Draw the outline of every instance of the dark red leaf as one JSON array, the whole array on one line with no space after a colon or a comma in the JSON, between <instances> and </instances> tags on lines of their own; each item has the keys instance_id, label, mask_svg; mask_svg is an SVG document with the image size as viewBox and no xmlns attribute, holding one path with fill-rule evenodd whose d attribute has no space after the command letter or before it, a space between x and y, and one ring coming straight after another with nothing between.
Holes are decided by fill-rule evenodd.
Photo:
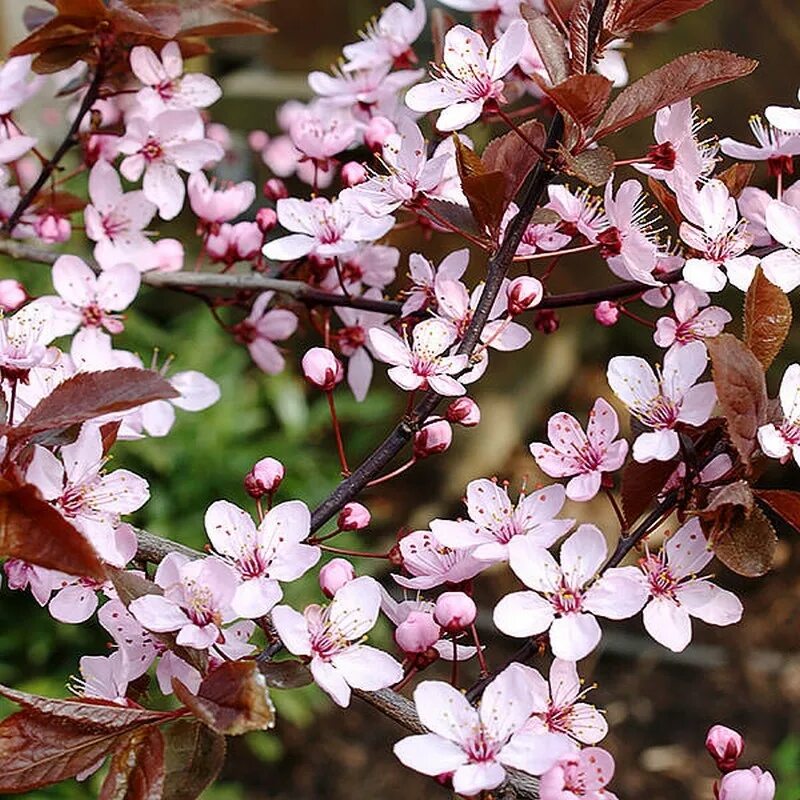
<instances>
[{"instance_id":1,"label":"dark red leaf","mask_svg":"<svg viewBox=\"0 0 800 800\"><path fill-rule=\"evenodd\" d=\"M649 176L648 179L648 189L656 198L659 203L677 225L680 225L683 220L683 216L680 210L677 199L675 196L665 185Z\"/></svg>"},{"instance_id":2,"label":"dark red leaf","mask_svg":"<svg viewBox=\"0 0 800 800\"><path fill-rule=\"evenodd\" d=\"M566 170L571 174L592 186L604 186L613 173L616 159L615 153L609 148L604 145L587 149L575 156L566 151L562 150L562 155L566 163Z\"/></svg>"},{"instance_id":3,"label":"dark red leaf","mask_svg":"<svg viewBox=\"0 0 800 800\"><path fill-rule=\"evenodd\" d=\"M131 732L117 747L110 762L109 770L100 791L99 800L161 800L163 793L165 775L164 762L164 743L163 738L157 727L148 727Z\"/></svg>"},{"instance_id":4,"label":"dark red leaf","mask_svg":"<svg viewBox=\"0 0 800 800\"><path fill-rule=\"evenodd\" d=\"M785 521L800 533L800 492L785 490L756 490L756 496Z\"/></svg>"},{"instance_id":5,"label":"dark red leaf","mask_svg":"<svg viewBox=\"0 0 800 800\"><path fill-rule=\"evenodd\" d=\"M223 766L225 755L225 738L204 725L199 720L192 718L183 718L165 725L162 729L165 745L165 779L162 800L195 800L215 779Z\"/></svg>"},{"instance_id":6,"label":"dark red leaf","mask_svg":"<svg viewBox=\"0 0 800 800\"><path fill-rule=\"evenodd\" d=\"M720 180L726 185L731 196L738 199L744 189L750 184L755 171L755 164L751 163L743 163L737 162L716 176Z\"/></svg>"},{"instance_id":7,"label":"dark red leaf","mask_svg":"<svg viewBox=\"0 0 800 800\"><path fill-rule=\"evenodd\" d=\"M600 117L606 107L611 92L612 84L608 79L600 75L599 74L574 75L558 85L549 88L539 82L540 87L560 110L573 119L582 130L590 126Z\"/></svg>"},{"instance_id":8,"label":"dark red leaf","mask_svg":"<svg viewBox=\"0 0 800 800\"><path fill-rule=\"evenodd\" d=\"M492 241L497 241L500 225L505 209L506 186L507 182L504 173L497 171L488 172L480 158L457 137L453 137L456 144L456 160L462 187L473 215L481 229L487 231Z\"/></svg>"},{"instance_id":9,"label":"dark red leaf","mask_svg":"<svg viewBox=\"0 0 800 800\"><path fill-rule=\"evenodd\" d=\"M570 73L574 75L587 74L592 68L588 39L589 31L589 21L594 4L594 0L574 0L569 19L569 29Z\"/></svg>"},{"instance_id":10,"label":"dark red leaf","mask_svg":"<svg viewBox=\"0 0 800 800\"><path fill-rule=\"evenodd\" d=\"M547 71L551 84L560 84L569 77L569 55L566 42L562 34L546 15L524 3L519 6L523 18L527 21L530 33Z\"/></svg>"},{"instance_id":11,"label":"dark red leaf","mask_svg":"<svg viewBox=\"0 0 800 800\"><path fill-rule=\"evenodd\" d=\"M767 279L759 265L746 295L744 315L744 341L760 362L766 371L781 351L790 331L792 323L792 307L785 292Z\"/></svg>"},{"instance_id":12,"label":"dark red leaf","mask_svg":"<svg viewBox=\"0 0 800 800\"><path fill-rule=\"evenodd\" d=\"M481 159L487 172L501 172L506 178L505 188L504 211L515 197L528 174L539 160L539 153L523 140L518 133L512 131L489 142L483 152ZM519 126L521 131L539 150L543 150L546 139L546 132L543 125L534 119Z\"/></svg>"},{"instance_id":13,"label":"dark red leaf","mask_svg":"<svg viewBox=\"0 0 800 800\"><path fill-rule=\"evenodd\" d=\"M732 518L712 536L711 543L717 557L731 570L746 577L758 577L768 572L773 563L777 540L773 527L760 508L754 505L749 516L739 514Z\"/></svg>"},{"instance_id":14,"label":"dark red leaf","mask_svg":"<svg viewBox=\"0 0 800 800\"><path fill-rule=\"evenodd\" d=\"M605 15L604 28L615 37L627 39L632 32L647 30L659 24L673 19L685 13L699 9L708 4L712 0L612 0Z\"/></svg>"},{"instance_id":15,"label":"dark red leaf","mask_svg":"<svg viewBox=\"0 0 800 800\"><path fill-rule=\"evenodd\" d=\"M621 495L624 516L629 529L637 519L645 513L656 499L677 467L679 461L673 460L668 462L658 461L653 461L646 463L631 461L625 466L622 476Z\"/></svg>"}]
</instances>

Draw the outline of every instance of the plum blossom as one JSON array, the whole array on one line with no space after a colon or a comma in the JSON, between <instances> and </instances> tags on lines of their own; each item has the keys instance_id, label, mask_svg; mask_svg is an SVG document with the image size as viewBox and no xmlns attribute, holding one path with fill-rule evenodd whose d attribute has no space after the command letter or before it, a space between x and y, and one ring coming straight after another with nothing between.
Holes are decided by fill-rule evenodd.
<instances>
[{"instance_id":1,"label":"plum blossom","mask_svg":"<svg viewBox=\"0 0 800 800\"><path fill-rule=\"evenodd\" d=\"M74 687L81 697L108 700L123 706L129 704L126 695L130 678L128 665L122 652L118 651L109 656L82 656L79 662L79 668L82 678L74 682Z\"/></svg>"},{"instance_id":2,"label":"plum blossom","mask_svg":"<svg viewBox=\"0 0 800 800\"><path fill-rule=\"evenodd\" d=\"M42 87L43 77L35 74L31 68L33 60L33 55L26 55L9 58L0 66L0 117L5 117L30 99Z\"/></svg>"},{"instance_id":3,"label":"plum blossom","mask_svg":"<svg viewBox=\"0 0 800 800\"><path fill-rule=\"evenodd\" d=\"M782 131L793 133L800 133L800 109L791 107L769 106L766 110L765 114L769 122L775 127ZM797 96L800 100L800 89Z\"/></svg>"},{"instance_id":4,"label":"plum blossom","mask_svg":"<svg viewBox=\"0 0 800 800\"><path fill-rule=\"evenodd\" d=\"M565 233L577 232L583 235L589 242L596 243L600 234L609 228L610 223L603 211L600 201L590 195L588 188L573 193L566 185L550 185L548 189L549 202L545 208L556 213L562 220L562 227Z\"/></svg>"},{"instance_id":5,"label":"plum blossom","mask_svg":"<svg viewBox=\"0 0 800 800\"><path fill-rule=\"evenodd\" d=\"M0 378L13 382L27 383L30 370L36 367L53 367L58 359L58 352L53 348L48 348L49 343L55 338L54 311L48 303L39 300L29 303L12 315L0 318Z\"/></svg>"},{"instance_id":6,"label":"plum blossom","mask_svg":"<svg viewBox=\"0 0 800 800\"><path fill-rule=\"evenodd\" d=\"M612 778L615 770L615 764L612 756L602 748L591 747L572 753L562 759L550 770L540 778L539 793L541 800L617 800L616 795L604 789Z\"/></svg>"},{"instance_id":7,"label":"plum blossom","mask_svg":"<svg viewBox=\"0 0 800 800\"><path fill-rule=\"evenodd\" d=\"M643 612L643 620L646 630L658 642L676 653L684 650L691 640L691 616L715 625L729 625L740 621L743 611L742 604L734 594L718 587L707 578L694 577L712 560L713 555L697 518L693 517L668 538L658 555L647 554L640 562L650 598Z\"/></svg>"},{"instance_id":8,"label":"plum blossom","mask_svg":"<svg viewBox=\"0 0 800 800\"><path fill-rule=\"evenodd\" d=\"M574 524L574 519L555 519L561 511L565 500L565 490L559 485L551 485L527 495L522 492L515 508L512 504L506 487L488 479L478 479L467 484L466 503L470 519L461 521L435 520L431 523L431 530L442 544L457 549L470 548L475 559L492 562L506 561L509 556L509 545L514 539L523 538L529 539L540 547L547 548L568 532Z\"/></svg>"},{"instance_id":9,"label":"plum blossom","mask_svg":"<svg viewBox=\"0 0 800 800\"><path fill-rule=\"evenodd\" d=\"M486 562L476 559L473 554L474 548L469 547L455 549L445 546L431 531L421 530L412 532L400 539L398 546L403 568L411 577L400 575L392 575L395 582L406 589L425 590L444 584L458 584L473 578L488 566Z\"/></svg>"},{"instance_id":10,"label":"plum blossom","mask_svg":"<svg viewBox=\"0 0 800 800\"><path fill-rule=\"evenodd\" d=\"M679 452L679 438L675 428L681 423L699 427L707 421L716 401L716 391L712 382L696 383L705 370L708 358L705 346L702 342L691 342L682 347L674 346L665 354L663 368L658 375L644 359L631 356L618 356L611 359L608 366L608 381L612 389L634 416L653 431L640 434L633 444L633 458L643 464L653 460L670 461Z\"/></svg>"},{"instance_id":11,"label":"plum blossom","mask_svg":"<svg viewBox=\"0 0 800 800\"><path fill-rule=\"evenodd\" d=\"M305 504L299 501L291 501L278 504L267 513L257 527L248 513L228 501L221 500L213 503L207 510L205 516L205 529L214 549L239 575L242 582L236 589L230 604L237 616L249 619L256 619L269 612L283 596L279 581L288 582L298 579L317 563L321 554L319 548L301 543L309 536L310 514Z\"/></svg>"},{"instance_id":12,"label":"plum blossom","mask_svg":"<svg viewBox=\"0 0 800 800\"><path fill-rule=\"evenodd\" d=\"M452 327L440 320L432 319L419 323L413 330L413 344L409 344L407 338L403 339L388 330L373 328L368 333L374 355L382 361L394 365L388 372L390 379L407 392L429 388L444 396L457 396L465 393L464 385L452 376L464 370L468 362L467 355L444 356L445 351L454 343L456 337Z\"/></svg>"},{"instance_id":13,"label":"plum blossom","mask_svg":"<svg viewBox=\"0 0 800 800\"><path fill-rule=\"evenodd\" d=\"M293 654L310 658L310 668L315 681L338 705L345 707L350 704L351 688L373 691L390 686L404 677L402 667L394 658L382 651L362 643L365 635L374 626L380 612L381 598L380 587L374 579L364 576L347 583L339 589L328 606L310 605L302 614L287 606L276 606L271 613L277 632L287 649Z\"/></svg>"},{"instance_id":14,"label":"plum blossom","mask_svg":"<svg viewBox=\"0 0 800 800\"><path fill-rule=\"evenodd\" d=\"M778 459L784 463L793 458L800 467L800 364L794 363L787 368L782 379L779 391L779 399L784 418L779 426L771 422L759 427L757 435L762 450L769 457Z\"/></svg>"},{"instance_id":15,"label":"plum blossom","mask_svg":"<svg viewBox=\"0 0 800 800\"><path fill-rule=\"evenodd\" d=\"M432 81L414 86L406 93L406 103L413 111L423 113L443 108L435 124L442 131L453 131L461 129L479 118L486 102L500 103L505 101L503 94L503 77L514 67L521 57L528 36L526 23L515 19L489 51L480 34L462 25L455 25L445 35L443 65L435 68Z\"/></svg>"},{"instance_id":16,"label":"plum blossom","mask_svg":"<svg viewBox=\"0 0 800 800\"><path fill-rule=\"evenodd\" d=\"M494 621L499 630L513 637L529 637L548 631L553 654L558 658L569 661L579 661L594 650L601 638L601 630L595 616L617 619L627 618L639 613L647 598L647 592L637 567L608 568L598 579L596 574L607 558L607 545L603 534L593 525L583 524L562 544L560 553L561 567L550 552L529 537L515 537L509 545L509 562L512 570L531 591L516 592L503 597L494 609Z\"/></svg>"},{"instance_id":17,"label":"plum blossom","mask_svg":"<svg viewBox=\"0 0 800 800\"><path fill-rule=\"evenodd\" d=\"M775 781L771 773L763 770L756 765L748 769L735 770L723 776L719 784L718 793L718 800L774 800L776 787Z\"/></svg>"},{"instance_id":18,"label":"plum blossom","mask_svg":"<svg viewBox=\"0 0 800 800\"><path fill-rule=\"evenodd\" d=\"M257 223L248 221L242 221L234 224L226 223L219 224L212 227L213 232L207 238L205 244L205 251L213 261L225 263L229 267L239 261L248 261L257 257L263 243L263 235Z\"/></svg>"},{"instance_id":19,"label":"plum blossom","mask_svg":"<svg viewBox=\"0 0 800 800\"><path fill-rule=\"evenodd\" d=\"M349 147L356 137L356 127L354 121L350 115L317 105L312 105L294 115L288 130L290 140L296 149L302 154L302 158L311 161L318 170L329 171L333 157Z\"/></svg>"},{"instance_id":20,"label":"plum blossom","mask_svg":"<svg viewBox=\"0 0 800 800\"><path fill-rule=\"evenodd\" d=\"M278 218L282 226L293 233L264 244L263 253L269 260L288 261L312 254L325 258L348 255L356 251L359 243L375 241L385 235L394 225L394 217L375 219L338 200L331 201L321 196L305 202L295 198L285 198L277 201Z\"/></svg>"},{"instance_id":21,"label":"plum blossom","mask_svg":"<svg viewBox=\"0 0 800 800\"><path fill-rule=\"evenodd\" d=\"M749 121L749 126L758 144L754 145L745 144L728 137L720 140L720 148L725 155L737 159L749 161L767 161L771 172L776 175L784 172L793 173L792 158L800 153L800 136L786 133L763 121L759 115L753 115Z\"/></svg>"},{"instance_id":22,"label":"plum blossom","mask_svg":"<svg viewBox=\"0 0 800 800\"><path fill-rule=\"evenodd\" d=\"M561 738L547 733L536 735L522 730L533 708L533 698L526 681L524 668L518 664L512 664L500 673L485 689L479 709L474 708L460 691L449 684L438 681L424 681L414 690L414 701L421 723L431 732L404 738L394 746L394 753L405 766L430 776L451 776L453 788L457 794L472 796L498 787L506 778L506 767L512 767L537 776L545 772L570 748Z\"/></svg>"},{"instance_id":23,"label":"plum blossom","mask_svg":"<svg viewBox=\"0 0 800 800\"><path fill-rule=\"evenodd\" d=\"M231 606L239 581L233 569L216 558L205 558L193 560L179 553L171 553L162 560L155 574L155 583L163 589L163 594L151 594L134 599L129 606L130 613L148 630L159 633L177 631L176 642L180 645L206 650L220 640L222 624L234 620L235 614Z\"/></svg>"},{"instance_id":24,"label":"plum blossom","mask_svg":"<svg viewBox=\"0 0 800 800\"><path fill-rule=\"evenodd\" d=\"M166 379L178 393L178 397L167 400L157 400L146 404L139 409L142 427L150 437L161 437L167 435L171 429L175 419L175 408L192 412L196 412L204 410L217 402L221 395L219 385L204 374L194 370L188 370L175 373Z\"/></svg>"},{"instance_id":25,"label":"plum blossom","mask_svg":"<svg viewBox=\"0 0 800 800\"><path fill-rule=\"evenodd\" d=\"M775 200L770 201L766 208L765 215L766 228L773 238L786 248L768 254L762 259L761 265L765 276L774 284L787 293L800 286L800 208L789 202L797 197L796 191L790 199L788 190L783 201Z\"/></svg>"},{"instance_id":26,"label":"plum blossom","mask_svg":"<svg viewBox=\"0 0 800 800\"><path fill-rule=\"evenodd\" d=\"M738 761L743 752L745 744L742 736L736 731L723 725L718 724L711 727L707 734L705 743L706 749L713 759L719 770L724 773L734 770Z\"/></svg>"},{"instance_id":27,"label":"plum blossom","mask_svg":"<svg viewBox=\"0 0 800 800\"><path fill-rule=\"evenodd\" d=\"M193 109L168 109L149 119L134 117L129 120L124 134L118 144L119 152L126 156L119 167L122 174L129 181L138 181L144 172L142 188L145 198L156 205L162 219L170 220L177 216L183 206L185 197L185 187L177 170L193 173L223 158L224 152L219 144L205 137L203 122L199 114Z\"/></svg>"},{"instance_id":28,"label":"plum blossom","mask_svg":"<svg viewBox=\"0 0 800 800\"><path fill-rule=\"evenodd\" d=\"M355 251L340 258L340 273L344 284L351 293L359 294L363 284L369 287L381 289L394 281L401 252L396 248L384 245L362 244ZM341 292L341 284L336 269L331 267L319 285L328 291Z\"/></svg>"},{"instance_id":29,"label":"plum blossom","mask_svg":"<svg viewBox=\"0 0 800 800\"><path fill-rule=\"evenodd\" d=\"M628 452L628 443L623 439L616 439L619 433L618 416L613 407L602 398L597 398L590 413L586 434L575 417L563 412L553 415L548 422L548 435L551 445L535 442L530 445L530 450L540 469L551 477L572 477L566 487L566 494L571 500L582 502L592 499L601 488L603 473L614 472L622 467Z\"/></svg>"},{"instance_id":30,"label":"plum blossom","mask_svg":"<svg viewBox=\"0 0 800 800\"><path fill-rule=\"evenodd\" d=\"M402 315L408 316L435 303L436 299L434 287L437 277L458 281L462 277L469 263L469 249L465 248L453 252L447 255L436 269L422 254L412 253L409 257L409 272L412 284L402 308Z\"/></svg>"},{"instance_id":31,"label":"plum blossom","mask_svg":"<svg viewBox=\"0 0 800 800\"><path fill-rule=\"evenodd\" d=\"M288 339L296 330L298 323L296 315L287 309L266 309L274 295L273 290L261 294L257 297L247 318L235 326L234 331L238 341L246 345L251 356L259 368L268 374L277 374L283 370L285 363L284 357L273 342Z\"/></svg>"},{"instance_id":32,"label":"plum blossom","mask_svg":"<svg viewBox=\"0 0 800 800\"><path fill-rule=\"evenodd\" d=\"M187 182L187 189L191 208L198 218L207 223L216 224L232 221L251 206L255 198L255 186L252 181L246 181L217 188L214 182L210 183L204 172L198 171L190 175Z\"/></svg>"},{"instance_id":33,"label":"plum blossom","mask_svg":"<svg viewBox=\"0 0 800 800\"><path fill-rule=\"evenodd\" d=\"M690 284L681 282L674 288L673 305L674 317L662 317L657 320L654 341L660 347L669 348L674 344L679 346L719 335L723 330L725 325L732 321L730 313L721 307L713 306L701 309L701 305L707 306L710 301L706 294L697 290Z\"/></svg>"}]
</instances>

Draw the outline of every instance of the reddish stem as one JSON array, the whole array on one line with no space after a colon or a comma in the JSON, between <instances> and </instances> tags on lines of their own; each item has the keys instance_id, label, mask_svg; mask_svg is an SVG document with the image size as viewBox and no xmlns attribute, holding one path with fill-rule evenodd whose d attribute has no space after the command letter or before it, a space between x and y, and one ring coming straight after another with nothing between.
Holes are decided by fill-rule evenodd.
<instances>
[{"instance_id":1,"label":"reddish stem","mask_svg":"<svg viewBox=\"0 0 800 800\"><path fill-rule=\"evenodd\" d=\"M331 416L342 473L346 477L350 475L350 471L346 457L339 423L334 402L333 390L326 392Z\"/></svg>"}]
</instances>

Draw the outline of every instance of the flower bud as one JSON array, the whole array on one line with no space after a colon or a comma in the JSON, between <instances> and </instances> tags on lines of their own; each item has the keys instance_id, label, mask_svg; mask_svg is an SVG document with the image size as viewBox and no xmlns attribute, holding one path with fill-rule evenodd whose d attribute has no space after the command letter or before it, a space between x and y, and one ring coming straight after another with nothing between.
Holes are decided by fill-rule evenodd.
<instances>
[{"instance_id":1,"label":"flower bud","mask_svg":"<svg viewBox=\"0 0 800 800\"><path fill-rule=\"evenodd\" d=\"M478 404L470 398L465 396L458 398L451 402L446 411L446 419L453 424L459 424L465 427L473 427L479 425L481 418L481 413Z\"/></svg>"},{"instance_id":2,"label":"flower bud","mask_svg":"<svg viewBox=\"0 0 800 800\"><path fill-rule=\"evenodd\" d=\"M15 311L28 300L28 296L26 290L19 281L12 279L0 280L0 310L6 313L10 313Z\"/></svg>"},{"instance_id":3,"label":"flower bud","mask_svg":"<svg viewBox=\"0 0 800 800\"><path fill-rule=\"evenodd\" d=\"M597 322L605 326L610 327L616 324L619 320L620 312L618 304L608 301L602 301L594 307L594 316Z\"/></svg>"},{"instance_id":4,"label":"flower bud","mask_svg":"<svg viewBox=\"0 0 800 800\"><path fill-rule=\"evenodd\" d=\"M366 127L364 134L365 143L370 150L375 153L381 153L387 138L397 131L394 125L388 118L381 116L374 116L370 120Z\"/></svg>"},{"instance_id":5,"label":"flower bud","mask_svg":"<svg viewBox=\"0 0 800 800\"><path fill-rule=\"evenodd\" d=\"M366 181L368 176L365 167L360 163L353 161L345 164L341 170L341 179L345 186L351 187Z\"/></svg>"},{"instance_id":6,"label":"flower bud","mask_svg":"<svg viewBox=\"0 0 800 800\"><path fill-rule=\"evenodd\" d=\"M368 509L362 504L355 502L351 502L346 504L338 515L337 524L340 530L345 531L354 531L366 528L369 524L371 519L371 515Z\"/></svg>"},{"instance_id":7,"label":"flower bud","mask_svg":"<svg viewBox=\"0 0 800 800\"><path fill-rule=\"evenodd\" d=\"M459 633L473 624L477 615L477 606L471 598L463 592L445 592L439 596L436 602L434 612L434 620L448 633Z\"/></svg>"},{"instance_id":8,"label":"flower bud","mask_svg":"<svg viewBox=\"0 0 800 800\"><path fill-rule=\"evenodd\" d=\"M272 457L268 457L258 461L244 479L244 488L250 496L257 499L265 495L271 495L277 490L284 477L284 467L282 463Z\"/></svg>"},{"instance_id":9,"label":"flower bud","mask_svg":"<svg viewBox=\"0 0 800 800\"><path fill-rule=\"evenodd\" d=\"M735 769L738 760L744 749L744 740L739 733L723 725L714 725L707 733L705 744L707 750L716 763L720 771L725 773Z\"/></svg>"},{"instance_id":10,"label":"flower bud","mask_svg":"<svg viewBox=\"0 0 800 800\"><path fill-rule=\"evenodd\" d=\"M543 296L543 287L540 281L536 278L528 276L521 276L513 280L508 284L507 291L508 312L511 316L515 316L539 304Z\"/></svg>"},{"instance_id":11,"label":"flower bud","mask_svg":"<svg viewBox=\"0 0 800 800\"><path fill-rule=\"evenodd\" d=\"M328 348L313 347L304 355L301 363L304 375L307 381L323 391L331 391L343 379L344 373L342 364Z\"/></svg>"},{"instance_id":12,"label":"flower bud","mask_svg":"<svg viewBox=\"0 0 800 800\"><path fill-rule=\"evenodd\" d=\"M415 458L420 460L432 455L440 454L448 449L452 441L452 429L449 423L445 420L440 419L425 426L414 435L413 446L413 453Z\"/></svg>"},{"instance_id":13,"label":"flower bud","mask_svg":"<svg viewBox=\"0 0 800 800\"><path fill-rule=\"evenodd\" d=\"M335 558L326 564L320 569L319 576L319 582L322 590L327 597L332 598L341 587L355 578L355 571L351 563L342 558Z\"/></svg>"},{"instance_id":14,"label":"flower bud","mask_svg":"<svg viewBox=\"0 0 800 800\"><path fill-rule=\"evenodd\" d=\"M259 153L266 147L269 142L269 135L263 130L257 130L259 129L249 132L247 139L249 147L255 152Z\"/></svg>"},{"instance_id":15,"label":"flower bud","mask_svg":"<svg viewBox=\"0 0 800 800\"><path fill-rule=\"evenodd\" d=\"M536 313L534 320L534 325L535 329L544 334L551 334L557 331L560 325L559 318L555 311L548 309L542 309Z\"/></svg>"},{"instance_id":16,"label":"flower bud","mask_svg":"<svg viewBox=\"0 0 800 800\"><path fill-rule=\"evenodd\" d=\"M263 187L263 193L266 198L273 201L286 198L290 195L284 182L278 178L273 178L266 181Z\"/></svg>"},{"instance_id":17,"label":"flower bud","mask_svg":"<svg viewBox=\"0 0 800 800\"><path fill-rule=\"evenodd\" d=\"M776 788L773 776L768 772L762 771L759 767L755 766L748 769L735 770L724 775L720 782L717 792L718 800L773 800Z\"/></svg>"},{"instance_id":18,"label":"flower bud","mask_svg":"<svg viewBox=\"0 0 800 800\"><path fill-rule=\"evenodd\" d=\"M269 232L277 226L277 215L274 209L268 208L260 208L256 215L256 223L261 233L265 234Z\"/></svg>"},{"instance_id":19,"label":"flower bud","mask_svg":"<svg viewBox=\"0 0 800 800\"><path fill-rule=\"evenodd\" d=\"M62 215L55 212L49 212L37 218L34 225L34 229L38 237L44 242L50 244L68 241L71 235L71 225L68 219Z\"/></svg>"},{"instance_id":20,"label":"flower bud","mask_svg":"<svg viewBox=\"0 0 800 800\"><path fill-rule=\"evenodd\" d=\"M439 639L441 632L439 627L434 620L431 614L419 611L412 611L408 616L397 628L395 632L395 640L403 652L409 654L423 653L433 646Z\"/></svg>"}]
</instances>

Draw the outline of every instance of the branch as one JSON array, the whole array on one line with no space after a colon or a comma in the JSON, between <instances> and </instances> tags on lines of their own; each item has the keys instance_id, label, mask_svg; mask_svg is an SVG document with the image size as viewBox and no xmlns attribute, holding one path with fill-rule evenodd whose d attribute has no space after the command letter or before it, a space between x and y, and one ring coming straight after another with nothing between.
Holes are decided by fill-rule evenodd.
<instances>
[{"instance_id":1,"label":"branch","mask_svg":"<svg viewBox=\"0 0 800 800\"><path fill-rule=\"evenodd\" d=\"M163 560L170 553L176 552L193 559L206 558L206 554L181 544L140 529L134 529L136 534L138 544L136 558L140 560L156 564Z\"/></svg>"}]
</instances>

